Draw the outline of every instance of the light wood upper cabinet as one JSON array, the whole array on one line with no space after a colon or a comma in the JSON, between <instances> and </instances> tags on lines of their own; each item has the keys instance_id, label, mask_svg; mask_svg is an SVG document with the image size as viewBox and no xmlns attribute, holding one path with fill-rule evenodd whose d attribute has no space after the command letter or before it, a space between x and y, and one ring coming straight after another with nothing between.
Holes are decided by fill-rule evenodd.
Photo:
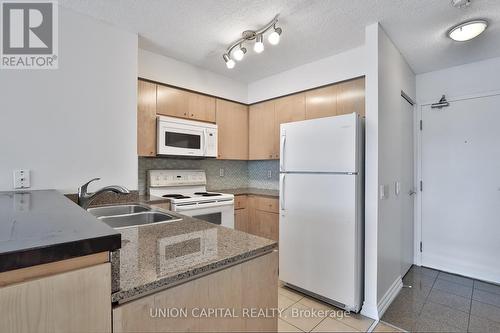
<instances>
[{"instance_id":1,"label":"light wood upper cabinet","mask_svg":"<svg viewBox=\"0 0 500 333\"><path fill-rule=\"evenodd\" d=\"M306 119L312 119L333 116L337 115L337 85L333 85L325 87L316 89L305 92L306 98Z\"/></svg>"},{"instance_id":2,"label":"light wood upper cabinet","mask_svg":"<svg viewBox=\"0 0 500 333\"><path fill-rule=\"evenodd\" d=\"M188 106L189 114L189 118L202 121L211 122L216 122L216 99L213 97L192 93L190 93L189 100L189 108Z\"/></svg>"},{"instance_id":3,"label":"light wood upper cabinet","mask_svg":"<svg viewBox=\"0 0 500 333\"><path fill-rule=\"evenodd\" d=\"M344 82L337 85L338 89L337 94L337 115L347 114L349 113L356 112L362 116L365 116L365 81L364 77L357 79Z\"/></svg>"},{"instance_id":4,"label":"light wood upper cabinet","mask_svg":"<svg viewBox=\"0 0 500 333\"><path fill-rule=\"evenodd\" d=\"M186 91L169 87L158 85L157 88L157 113L160 115L171 116L176 117L189 118L190 93Z\"/></svg>"},{"instance_id":5,"label":"light wood upper cabinet","mask_svg":"<svg viewBox=\"0 0 500 333\"><path fill-rule=\"evenodd\" d=\"M276 99L275 102L275 137L274 158L279 158L280 149L279 145L280 141L280 125L284 123L293 122L298 121L305 120L305 93L298 93L296 94Z\"/></svg>"},{"instance_id":6,"label":"light wood upper cabinet","mask_svg":"<svg viewBox=\"0 0 500 333\"><path fill-rule=\"evenodd\" d=\"M248 160L248 107L244 105L219 99L216 99L216 122L218 126L218 158L221 159L244 160Z\"/></svg>"},{"instance_id":7,"label":"light wood upper cabinet","mask_svg":"<svg viewBox=\"0 0 500 333\"><path fill-rule=\"evenodd\" d=\"M157 88L157 113L161 115L177 117L210 122L215 122L215 98L208 96L187 91L166 86L158 85Z\"/></svg>"},{"instance_id":8,"label":"light wood upper cabinet","mask_svg":"<svg viewBox=\"0 0 500 333\"><path fill-rule=\"evenodd\" d=\"M137 152L139 156L156 156L156 91L157 87L156 84L139 80L138 85L138 98L137 121Z\"/></svg>"},{"instance_id":9,"label":"light wood upper cabinet","mask_svg":"<svg viewBox=\"0 0 500 333\"><path fill-rule=\"evenodd\" d=\"M276 154L275 147L276 149L275 120L275 105L274 101L270 101L257 104L251 105L249 109L249 160L257 160L274 159Z\"/></svg>"}]
</instances>

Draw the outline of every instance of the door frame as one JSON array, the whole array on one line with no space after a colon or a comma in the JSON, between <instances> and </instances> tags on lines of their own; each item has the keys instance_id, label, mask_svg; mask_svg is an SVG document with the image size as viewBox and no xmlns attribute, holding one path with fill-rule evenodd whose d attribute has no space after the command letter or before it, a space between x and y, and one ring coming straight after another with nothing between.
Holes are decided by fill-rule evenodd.
<instances>
[{"instance_id":1,"label":"door frame","mask_svg":"<svg viewBox=\"0 0 500 333\"><path fill-rule=\"evenodd\" d=\"M420 123L422 119L423 108L437 102L437 100L431 101L416 104L418 112L415 112L414 135L415 133L414 142L415 149L414 154L416 154L415 161L415 173L416 195L414 229L415 244L414 259L414 263L420 267L422 264L422 252L420 252L420 244L422 240L422 192L420 189L419 183L422 179L422 134L425 129L425 124L423 124L423 130L420 129ZM466 100L475 99L500 95L500 90L492 90L494 91L489 91L471 94L454 96L446 98L448 102L454 102Z\"/></svg>"},{"instance_id":2,"label":"door frame","mask_svg":"<svg viewBox=\"0 0 500 333\"><path fill-rule=\"evenodd\" d=\"M418 208L417 204L419 191L418 191L417 187L419 176L417 166L418 154L419 156L418 149L417 137L419 130L419 112L417 112L419 105L401 89L401 97L407 101L413 108L412 112L413 118L413 160L414 164L413 181L413 186L416 192L415 197L413 201L413 218L414 236L413 249L414 247L413 256L413 263L417 264L417 251L419 251L419 247L417 241L417 232L422 229L417 228L417 212Z\"/></svg>"}]
</instances>

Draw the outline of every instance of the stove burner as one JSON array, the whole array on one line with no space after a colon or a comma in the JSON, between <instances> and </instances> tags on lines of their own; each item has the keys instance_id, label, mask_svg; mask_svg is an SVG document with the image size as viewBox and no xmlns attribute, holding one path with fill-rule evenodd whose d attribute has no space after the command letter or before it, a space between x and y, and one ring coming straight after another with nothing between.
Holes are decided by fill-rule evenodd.
<instances>
[{"instance_id":1,"label":"stove burner","mask_svg":"<svg viewBox=\"0 0 500 333\"><path fill-rule=\"evenodd\" d=\"M196 192L193 194L203 196L205 197L218 196L222 195L220 193L216 193L202 192Z\"/></svg>"},{"instance_id":2,"label":"stove burner","mask_svg":"<svg viewBox=\"0 0 500 333\"><path fill-rule=\"evenodd\" d=\"M161 196L167 198L182 199L186 199L190 198L189 196L185 196L180 194L168 194Z\"/></svg>"}]
</instances>

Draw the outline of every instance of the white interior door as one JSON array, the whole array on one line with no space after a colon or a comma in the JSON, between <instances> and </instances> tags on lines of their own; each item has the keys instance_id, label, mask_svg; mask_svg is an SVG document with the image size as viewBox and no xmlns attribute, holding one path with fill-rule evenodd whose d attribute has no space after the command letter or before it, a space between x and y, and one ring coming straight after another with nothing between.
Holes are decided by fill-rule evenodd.
<instances>
[{"instance_id":1,"label":"white interior door","mask_svg":"<svg viewBox=\"0 0 500 333\"><path fill-rule=\"evenodd\" d=\"M423 186L422 197L422 265L494 282L500 283L500 267L499 263L500 241L500 94L486 97L460 100L451 102L449 107L438 109L432 109L428 106L422 107L421 116L423 121L421 162Z\"/></svg>"},{"instance_id":2,"label":"white interior door","mask_svg":"<svg viewBox=\"0 0 500 333\"><path fill-rule=\"evenodd\" d=\"M401 177L399 195L402 201L402 217L401 219L402 223L401 230L402 234L401 239L401 276L405 275L412 265L414 260L414 201L415 195L414 162L414 145L413 140L414 134L413 117L414 119L413 105L409 103L403 96L401 99L401 158Z\"/></svg>"},{"instance_id":3,"label":"white interior door","mask_svg":"<svg viewBox=\"0 0 500 333\"><path fill-rule=\"evenodd\" d=\"M358 232L361 227L357 214L356 197L356 183L359 176L353 175L309 174L281 174L280 184L282 190L280 194L280 225L279 272L281 280L301 288L325 297L350 306L354 310L359 310L361 282L359 273L361 260L360 233Z\"/></svg>"}]
</instances>

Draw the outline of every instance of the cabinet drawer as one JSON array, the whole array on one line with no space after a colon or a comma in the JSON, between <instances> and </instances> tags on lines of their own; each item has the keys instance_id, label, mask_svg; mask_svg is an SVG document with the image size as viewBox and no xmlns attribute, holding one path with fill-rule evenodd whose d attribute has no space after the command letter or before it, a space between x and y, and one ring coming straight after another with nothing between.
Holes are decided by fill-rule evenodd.
<instances>
[{"instance_id":1,"label":"cabinet drawer","mask_svg":"<svg viewBox=\"0 0 500 333\"><path fill-rule=\"evenodd\" d=\"M259 210L275 213L279 213L279 203L278 199L273 198L256 196L255 199L255 208Z\"/></svg>"},{"instance_id":2,"label":"cabinet drawer","mask_svg":"<svg viewBox=\"0 0 500 333\"><path fill-rule=\"evenodd\" d=\"M239 209L243 209L247 207L247 196L245 195L238 195L234 197L234 208L235 210Z\"/></svg>"}]
</instances>

